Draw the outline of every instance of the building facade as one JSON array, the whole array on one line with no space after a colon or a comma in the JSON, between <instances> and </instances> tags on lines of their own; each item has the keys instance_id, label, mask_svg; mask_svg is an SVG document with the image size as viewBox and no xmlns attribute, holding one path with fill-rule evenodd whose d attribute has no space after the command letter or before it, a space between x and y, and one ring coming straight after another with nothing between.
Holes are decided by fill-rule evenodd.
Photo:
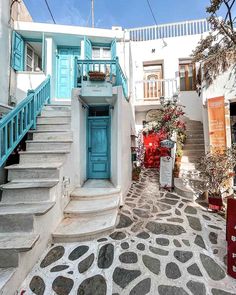
<instances>
[{"instance_id":1,"label":"building facade","mask_svg":"<svg viewBox=\"0 0 236 295\"><path fill-rule=\"evenodd\" d=\"M15 268L14 273L9 272L9 278L3 287L3 294L9 294L17 288L44 250L49 242L75 241L79 238L96 234L114 228L119 207L123 202L131 183L132 167L131 151L132 139L143 126L161 106L160 100L176 100L185 107L186 119L204 124L205 143L207 150L208 126L208 114L205 106L208 98L225 95L233 107L235 95L232 91L234 79L230 82L230 72L219 81L232 84L222 90L218 82L203 90L201 98L197 93L195 87L198 68L192 61L191 55L198 42L210 30L206 20L200 20L125 30L120 27L104 29L37 23L33 22L24 5L16 3L17 10L11 13L9 1L3 0L0 5L2 41L0 47L1 52L5 52L0 58L1 67L0 104L14 106L14 113L10 112L0 121L0 146L1 166L7 165L7 181L2 178L2 194L1 205L6 206L16 225L25 213L31 211L30 219L24 220L27 230L22 226L20 235L30 232L28 239L29 246L14 250L14 259L8 260L11 253L2 248L3 258L0 268ZM10 164L6 161L15 148L24 138L26 146L19 151L19 160ZM14 234L12 243L20 242L19 232L11 229ZM5 220L4 234L8 234L9 229ZM225 116L229 116L230 108L228 104ZM14 206L18 206L20 210L12 212ZM8 15L4 14L3 10L9 11Z\"/></svg>"}]
</instances>

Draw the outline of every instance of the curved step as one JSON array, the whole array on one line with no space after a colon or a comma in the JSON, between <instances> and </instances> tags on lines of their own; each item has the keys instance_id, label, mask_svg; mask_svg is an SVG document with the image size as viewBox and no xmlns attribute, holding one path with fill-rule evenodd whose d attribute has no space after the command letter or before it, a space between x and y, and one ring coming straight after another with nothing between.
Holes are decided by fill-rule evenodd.
<instances>
[{"instance_id":1,"label":"curved step","mask_svg":"<svg viewBox=\"0 0 236 295\"><path fill-rule=\"evenodd\" d=\"M85 216L72 218L64 218L60 225L58 227L53 235L54 242L58 242L65 243L79 241L86 238L89 239L89 237L97 235L114 228L116 224L116 221L118 213L118 209L112 209L114 210L107 211L102 214Z\"/></svg>"},{"instance_id":2,"label":"curved step","mask_svg":"<svg viewBox=\"0 0 236 295\"><path fill-rule=\"evenodd\" d=\"M71 217L76 215L96 213L103 212L114 209L118 208L120 200L119 195L116 195L112 198L108 200L106 199L90 200L85 199L79 200L74 200L70 201L64 212L66 216L66 217L71 216Z\"/></svg>"},{"instance_id":3,"label":"curved step","mask_svg":"<svg viewBox=\"0 0 236 295\"><path fill-rule=\"evenodd\" d=\"M71 194L71 199L75 200L75 199L77 200L86 198L87 200L90 199L94 199L92 200L99 198L99 199L112 197L113 196L117 194L120 194L120 189L118 188L87 188L81 187L83 188L76 188Z\"/></svg>"}]
</instances>

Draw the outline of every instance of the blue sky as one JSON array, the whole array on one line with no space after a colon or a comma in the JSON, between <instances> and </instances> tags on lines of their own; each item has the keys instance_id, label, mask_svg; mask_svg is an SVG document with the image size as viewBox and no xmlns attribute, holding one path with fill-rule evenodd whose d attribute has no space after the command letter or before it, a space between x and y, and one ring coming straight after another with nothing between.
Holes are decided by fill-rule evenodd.
<instances>
[{"instance_id":1,"label":"blue sky","mask_svg":"<svg viewBox=\"0 0 236 295\"><path fill-rule=\"evenodd\" d=\"M146 0L95 0L95 21L96 27L105 28L111 28L112 25L117 26L121 26L124 28L129 28L142 26L153 25L154 21L151 14ZM164 23L203 18L206 17L205 8L209 3L209 0L149 0L152 6L158 23ZM47 0L50 6L57 23L60 24L85 26L89 26L91 23L90 10L91 4L91 0ZM24 0L25 3L35 22L52 22L50 15L45 4L44 0Z\"/></svg>"}]
</instances>

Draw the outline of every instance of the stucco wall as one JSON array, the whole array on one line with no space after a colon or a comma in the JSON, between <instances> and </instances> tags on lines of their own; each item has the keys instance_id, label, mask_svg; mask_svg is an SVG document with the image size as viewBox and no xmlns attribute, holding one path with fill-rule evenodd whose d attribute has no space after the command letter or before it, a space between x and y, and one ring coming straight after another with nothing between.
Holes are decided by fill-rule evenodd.
<instances>
[{"instance_id":1,"label":"stucco wall","mask_svg":"<svg viewBox=\"0 0 236 295\"><path fill-rule=\"evenodd\" d=\"M27 92L28 90L37 88L45 79L45 74L43 73L39 73L21 72L17 72L16 77L16 89L15 94L17 99L17 103L18 103L27 96Z\"/></svg>"},{"instance_id":2,"label":"stucco wall","mask_svg":"<svg viewBox=\"0 0 236 295\"><path fill-rule=\"evenodd\" d=\"M226 101L231 100L236 100L236 65L234 65L227 71L216 78L211 85L207 86L207 85L203 86L202 93L202 100L203 104L205 104L207 99L216 97L220 96L224 96Z\"/></svg>"}]
</instances>

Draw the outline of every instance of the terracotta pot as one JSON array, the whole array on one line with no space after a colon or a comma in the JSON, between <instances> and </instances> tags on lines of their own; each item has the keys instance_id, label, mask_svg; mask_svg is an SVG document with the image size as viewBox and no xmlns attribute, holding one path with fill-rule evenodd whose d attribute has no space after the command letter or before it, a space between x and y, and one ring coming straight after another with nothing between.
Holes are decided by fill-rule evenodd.
<instances>
[{"instance_id":1,"label":"terracotta pot","mask_svg":"<svg viewBox=\"0 0 236 295\"><path fill-rule=\"evenodd\" d=\"M135 173L132 173L132 180L135 181L139 181L139 174Z\"/></svg>"},{"instance_id":2,"label":"terracotta pot","mask_svg":"<svg viewBox=\"0 0 236 295\"><path fill-rule=\"evenodd\" d=\"M181 162L182 157L176 157L175 162L179 163L180 162Z\"/></svg>"},{"instance_id":3,"label":"terracotta pot","mask_svg":"<svg viewBox=\"0 0 236 295\"><path fill-rule=\"evenodd\" d=\"M212 210L219 211L221 211L223 208L223 202L222 197L216 197L208 196L208 208Z\"/></svg>"}]
</instances>

